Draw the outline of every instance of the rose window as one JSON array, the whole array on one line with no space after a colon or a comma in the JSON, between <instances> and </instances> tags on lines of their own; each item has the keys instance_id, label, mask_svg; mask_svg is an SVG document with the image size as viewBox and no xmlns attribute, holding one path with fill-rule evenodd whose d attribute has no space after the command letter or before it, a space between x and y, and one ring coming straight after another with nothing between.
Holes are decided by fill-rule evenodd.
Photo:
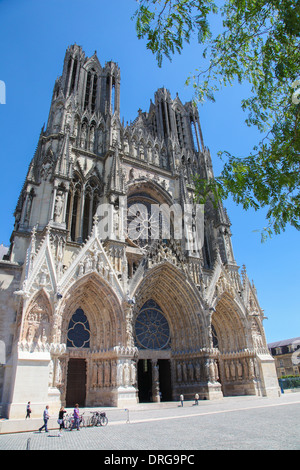
<instances>
[{"instance_id":1,"label":"rose window","mask_svg":"<svg viewBox=\"0 0 300 470\"><path fill-rule=\"evenodd\" d=\"M137 346L143 349L166 349L169 347L170 339L170 332L168 322L158 304L154 300L150 300L145 303L136 319L135 326L135 333Z\"/></svg>"}]
</instances>

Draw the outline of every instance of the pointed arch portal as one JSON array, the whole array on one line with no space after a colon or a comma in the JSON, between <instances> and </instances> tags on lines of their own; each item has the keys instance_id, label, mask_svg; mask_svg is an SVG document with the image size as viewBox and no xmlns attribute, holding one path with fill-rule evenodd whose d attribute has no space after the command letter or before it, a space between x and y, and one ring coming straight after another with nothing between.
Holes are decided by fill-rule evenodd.
<instances>
[{"instance_id":1,"label":"pointed arch portal","mask_svg":"<svg viewBox=\"0 0 300 470\"><path fill-rule=\"evenodd\" d=\"M150 299L144 303L135 320L135 332L136 346L144 353L139 355L146 357L139 360L138 367L138 376L139 398L139 402L158 401L168 401L172 400L171 374L171 368L170 359L162 356L162 351L166 351L170 350L170 330L168 321L165 316L163 311L156 301Z\"/></svg>"},{"instance_id":2,"label":"pointed arch portal","mask_svg":"<svg viewBox=\"0 0 300 470\"><path fill-rule=\"evenodd\" d=\"M205 341L203 334L204 330L202 308L192 288L187 282L182 272L169 262L165 261L158 266L149 270L147 275L143 277L135 292L137 300L135 315L135 343L138 348L138 389L140 402L155 401L171 401L177 396L176 369L177 357L182 357L184 362L184 355L191 357L189 367L194 369L196 364L191 352L202 346Z\"/></svg>"}]
</instances>

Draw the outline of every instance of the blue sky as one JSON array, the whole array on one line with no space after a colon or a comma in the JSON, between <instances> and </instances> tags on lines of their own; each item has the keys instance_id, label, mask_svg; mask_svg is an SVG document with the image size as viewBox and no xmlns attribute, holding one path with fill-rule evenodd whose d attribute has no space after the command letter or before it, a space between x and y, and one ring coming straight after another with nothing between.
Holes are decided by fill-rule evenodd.
<instances>
[{"instance_id":1,"label":"blue sky","mask_svg":"<svg viewBox=\"0 0 300 470\"><path fill-rule=\"evenodd\" d=\"M121 71L121 116L126 122L135 119L139 108L146 112L157 89L164 85L175 99L176 91L183 102L189 101L193 94L192 88L184 85L186 79L201 63L201 52L196 42L186 46L182 55L174 57L172 62L164 61L162 69L158 68L154 56L145 48L145 42L137 40L134 23L131 19L136 7L135 0L0 0L0 79L6 83L6 105L0 105L0 148L1 170L0 199L0 243L8 245L13 225L13 214L21 188L25 179L29 163L35 150L41 128L47 120L55 79L61 74L66 47L75 42L81 45L87 56L91 56L95 50L102 65L111 59L119 64ZM284 233L261 244L259 230L265 225L264 212L245 212L230 201L225 201L232 224L232 242L237 263L241 266L245 264L249 278L254 280L261 306L268 318L264 324L268 342L300 336L300 302L299 289L300 267L299 232L291 228ZM253 147L258 136L255 130L248 128L244 122L246 115L240 110L240 102L247 89L239 85L219 92L216 103L206 103L199 108L202 129L206 146L210 148L216 174L220 173L221 163L216 153L220 150L227 150L242 155Z\"/></svg>"}]
</instances>

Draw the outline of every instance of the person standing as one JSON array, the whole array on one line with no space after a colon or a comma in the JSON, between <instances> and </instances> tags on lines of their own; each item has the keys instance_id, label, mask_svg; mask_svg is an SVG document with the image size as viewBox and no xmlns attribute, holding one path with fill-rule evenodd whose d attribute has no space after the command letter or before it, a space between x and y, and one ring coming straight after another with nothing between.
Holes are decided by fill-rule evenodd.
<instances>
[{"instance_id":1,"label":"person standing","mask_svg":"<svg viewBox=\"0 0 300 470\"><path fill-rule=\"evenodd\" d=\"M30 418L31 410L31 405L30 401L29 401L26 408L26 415L25 419Z\"/></svg>"},{"instance_id":2,"label":"person standing","mask_svg":"<svg viewBox=\"0 0 300 470\"><path fill-rule=\"evenodd\" d=\"M74 418L74 421L72 426L70 430L72 431L75 427L77 427L77 431L79 431L80 418L79 413L79 405L77 404L76 403L73 414Z\"/></svg>"},{"instance_id":3,"label":"person standing","mask_svg":"<svg viewBox=\"0 0 300 470\"><path fill-rule=\"evenodd\" d=\"M199 396L197 392L195 395L195 405L198 405Z\"/></svg>"},{"instance_id":4,"label":"person standing","mask_svg":"<svg viewBox=\"0 0 300 470\"><path fill-rule=\"evenodd\" d=\"M64 407L61 407L60 412L59 410L58 423L60 427L59 428L58 436L61 436L61 430L64 429L64 414L66 413L66 409L65 411Z\"/></svg>"},{"instance_id":5,"label":"person standing","mask_svg":"<svg viewBox=\"0 0 300 470\"><path fill-rule=\"evenodd\" d=\"M49 417L50 419L49 410L49 406L47 405L44 411L43 416L44 424L40 429L39 427L39 432L41 432L43 428L45 428L45 432L48 432L48 426L47 428Z\"/></svg>"},{"instance_id":6,"label":"person standing","mask_svg":"<svg viewBox=\"0 0 300 470\"><path fill-rule=\"evenodd\" d=\"M180 396L181 407L182 406L183 408L183 405L184 397L182 393Z\"/></svg>"}]
</instances>

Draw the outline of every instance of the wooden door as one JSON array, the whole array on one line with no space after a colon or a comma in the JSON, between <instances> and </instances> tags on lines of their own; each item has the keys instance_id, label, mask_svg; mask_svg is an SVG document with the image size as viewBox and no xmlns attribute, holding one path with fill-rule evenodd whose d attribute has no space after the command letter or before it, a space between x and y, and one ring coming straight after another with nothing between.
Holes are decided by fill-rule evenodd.
<instances>
[{"instance_id":1,"label":"wooden door","mask_svg":"<svg viewBox=\"0 0 300 470\"><path fill-rule=\"evenodd\" d=\"M85 406L86 390L86 359L70 358L68 364L67 386L66 397L66 407L74 407L77 402L80 407Z\"/></svg>"}]
</instances>

